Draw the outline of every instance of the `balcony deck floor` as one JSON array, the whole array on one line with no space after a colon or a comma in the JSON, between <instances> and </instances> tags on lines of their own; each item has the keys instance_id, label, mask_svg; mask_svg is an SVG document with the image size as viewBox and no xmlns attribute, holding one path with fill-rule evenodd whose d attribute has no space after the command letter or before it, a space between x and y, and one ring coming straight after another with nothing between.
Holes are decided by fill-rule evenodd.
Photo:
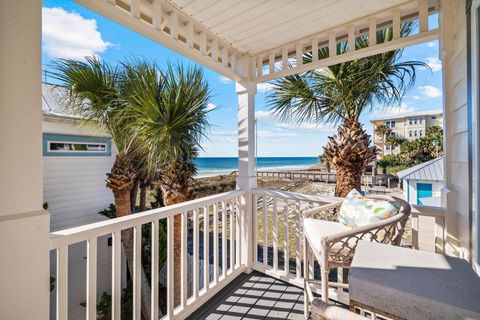
<instances>
[{"instance_id":1,"label":"balcony deck floor","mask_svg":"<svg viewBox=\"0 0 480 320\"><path fill-rule=\"evenodd\" d=\"M209 302L191 315L188 319L204 319L213 320L220 319L224 320L231 319L269 319L273 320L286 319L304 319L303 310L303 290L297 287L291 285L258 272L252 272L250 275L243 274L236 279L212 298Z\"/></svg>"}]
</instances>

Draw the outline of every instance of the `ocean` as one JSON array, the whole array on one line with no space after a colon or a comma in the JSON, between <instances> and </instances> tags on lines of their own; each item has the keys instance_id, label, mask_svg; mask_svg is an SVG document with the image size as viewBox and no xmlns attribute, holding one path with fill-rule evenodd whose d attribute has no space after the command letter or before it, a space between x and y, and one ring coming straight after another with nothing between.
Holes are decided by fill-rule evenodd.
<instances>
[{"instance_id":1,"label":"ocean","mask_svg":"<svg viewBox=\"0 0 480 320\"><path fill-rule=\"evenodd\" d=\"M297 170L306 169L314 165L319 163L318 157L257 157L257 170ZM200 157L196 159L197 172L198 170L197 177L204 177L225 174L229 174L238 169L238 157Z\"/></svg>"}]
</instances>

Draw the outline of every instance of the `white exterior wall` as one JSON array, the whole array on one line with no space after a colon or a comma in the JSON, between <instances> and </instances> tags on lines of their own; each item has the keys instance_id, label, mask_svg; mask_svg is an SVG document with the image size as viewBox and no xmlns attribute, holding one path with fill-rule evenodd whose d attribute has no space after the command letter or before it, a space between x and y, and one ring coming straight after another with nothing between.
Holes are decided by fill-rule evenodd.
<instances>
[{"instance_id":1,"label":"white exterior wall","mask_svg":"<svg viewBox=\"0 0 480 320\"><path fill-rule=\"evenodd\" d=\"M445 169L446 187L444 197L447 207L446 226L447 230L446 253L469 259L469 243L470 239L469 220L469 192L468 180L470 173L468 167L468 128L467 105L467 62L466 41L467 37L466 26L465 0L443 0L442 5L442 19L447 27L442 29L441 38L441 43L444 83L445 151Z\"/></svg>"},{"instance_id":2,"label":"white exterior wall","mask_svg":"<svg viewBox=\"0 0 480 320\"><path fill-rule=\"evenodd\" d=\"M114 161L114 151L111 156L44 156L43 166L44 174L44 201L48 203L48 209L51 214L51 231L55 231L108 219L98 214L98 212L114 202L112 193L105 185L105 173L109 171ZM69 294L69 319L84 319L86 309L79 304L86 302L86 243L81 243L69 247L69 265L68 278ZM110 292L111 286L111 249L108 245L108 236L98 238L97 300L99 299L104 291ZM71 120L53 119L43 119L43 132L48 133L93 136L108 136L91 128L83 127ZM55 289L51 295L50 303L51 319L55 314ZM56 272L55 254L53 252L50 257L51 265L50 273L53 277Z\"/></svg>"},{"instance_id":3,"label":"white exterior wall","mask_svg":"<svg viewBox=\"0 0 480 320\"><path fill-rule=\"evenodd\" d=\"M444 187L444 183L441 181L416 180L410 179L405 179L404 182L404 194L405 200L406 200L411 204L417 205L417 199L418 201L417 194L417 183L421 183L432 184L432 197L440 197L441 195L442 188Z\"/></svg>"}]
</instances>

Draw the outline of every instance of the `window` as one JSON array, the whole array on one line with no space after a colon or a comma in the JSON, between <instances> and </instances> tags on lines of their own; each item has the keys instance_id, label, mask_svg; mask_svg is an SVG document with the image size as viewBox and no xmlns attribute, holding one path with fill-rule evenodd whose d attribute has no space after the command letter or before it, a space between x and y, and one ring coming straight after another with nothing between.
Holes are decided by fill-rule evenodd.
<instances>
[{"instance_id":1,"label":"window","mask_svg":"<svg viewBox=\"0 0 480 320\"><path fill-rule=\"evenodd\" d=\"M422 137L423 135L423 130L420 130L419 132L419 136Z\"/></svg>"},{"instance_id":2,"label":"window","mask_svg":"<svg viewBox=\"0 0 480 320\"><path fill-rule=\"evenodd\" d=\"M73 135L51 134L43 134L43 155L46 156L111 156L111 139L106 137L101 137L79 136Z\"/></svg>"},{"instance_id":3,"label":"window","mask_svg":"<svg viewBox=\"0 0 480 320\"><path fill-rule=\"evenodd\" d=\"M412 125L413 124L413 120L411 119L409 119L409 124Z\"/></svg>"},{"instance_id":4,"label":"window","mask_svg":"<svg viewBox=\"0 0 480 320\"><path fill-rule=\"evenodd\" d=\"M413 137L413 131L409 131L409 137Z\"/></svg>"},{"instance_id":5,"label":"window","mask_svg":"<svg viewBox=\"0 0 480 320\"><path fill-rule=\"evenodd\" d=\"M417 137L418 133L416 129L414 132L414 136Z\"/></svg>"},{"instance_id":6,"label":"window","mask_svg":"<svg viewBox=\"0 0 480 320\"><path fill-rule=\"evenodd\" d=\"M423 118L419 118L419 123L422 124L423 122Z\"/></svg>"},{"instance_id":7,"label":"window","mask_svg":"<svg viewBox=\"0 0 480 320\"><path fill-rule=\"evenodd\" d=\"M391 136L395 137L393 136L395 136L395 132L391 132L390 135Z\"/></svg>"},{"instance_id":8,"label":"window","mask_svg":"<svg viewBox=\"0 0 480 320\"><path fill-rule=\"evenodd\" d=\"M417 124L418 119L416 117L414 120L414 124Z\"/></svg>"},{"instance_id":9,"label":"window","mask_svg":"<svg viewBox=\"0 0 480 320\"><path fill-rule=\"evenodd\" d=\"M391 121L391 126L389 127L394 128L395 127L396 121Z\"/></svg>"},{"instance_id":10,"label":"window","mask_svg":"<svg viewBox=\"0 0 480 320\"><path fill-rule=\"evenodd\" d=\"M438 118L436 116L432 116L431 118L432 120L436 120Z\"/></svg>"}]
</instances>

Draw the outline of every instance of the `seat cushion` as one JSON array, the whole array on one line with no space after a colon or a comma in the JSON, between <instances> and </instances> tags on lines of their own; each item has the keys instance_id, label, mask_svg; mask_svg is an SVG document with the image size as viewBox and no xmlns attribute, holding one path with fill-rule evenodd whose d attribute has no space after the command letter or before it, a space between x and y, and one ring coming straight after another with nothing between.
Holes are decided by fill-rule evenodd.
<instances>
[{"instance_id":1,"label":"seat cushion","mask_svg":"<svg viewBox=\"0 0 480 320\"><path fill-rule=\"evenodd\" d=\"M394 216L399 210L390 202L383 200L379 200L369 199L362 195L355 189L353 190L349 192L342 204L338 216L338 221L345 225L353 228L368 225Z\"/></svg>"},{"instance_id":2,"label":"seat cushion","mask_svg":"<svg viewBox=\"0 0 480 320\"><path fill-rule=\"evenodd\" d=\"M341 223L321 220L309 218L305 218L303 224L304 222L304 232L309 244L315 255L318 260L320 260L321 250L321 244L322 238L330 236L345 231L351 230L351 228Z\"/></svg>"}]
</instances>

